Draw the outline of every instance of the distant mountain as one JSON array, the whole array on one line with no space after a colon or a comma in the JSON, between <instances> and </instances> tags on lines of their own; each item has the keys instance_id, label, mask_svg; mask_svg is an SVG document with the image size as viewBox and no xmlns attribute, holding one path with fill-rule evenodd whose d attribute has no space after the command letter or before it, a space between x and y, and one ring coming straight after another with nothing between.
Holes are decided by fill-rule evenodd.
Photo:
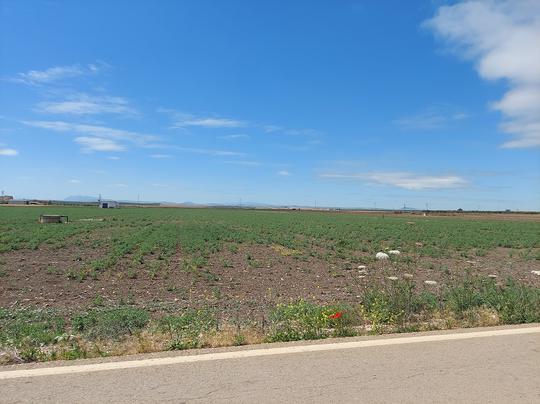
<instances>
[{"instance_id":1,"label":"distant mountain","mask_svg":"<svg viewBox=\"0 0 540 404\"><path fill-rule=\"evenodd\" d=\"M93 196L73 195L75 196L70 196L64 199L64 201L75 202L98 202L98 197Z\"/></svg>"}]
</instances>

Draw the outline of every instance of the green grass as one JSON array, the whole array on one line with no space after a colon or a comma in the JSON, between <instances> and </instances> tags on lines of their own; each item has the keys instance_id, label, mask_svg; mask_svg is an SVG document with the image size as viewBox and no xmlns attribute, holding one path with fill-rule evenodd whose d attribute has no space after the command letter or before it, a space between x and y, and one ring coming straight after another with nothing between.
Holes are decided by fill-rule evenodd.
<instances>
[{"instance_id":1,"label":"green grass","mask_svg":"<svg viewBox=\"0 0 540 404\"><path fill-rule=\"evenodd\" d=\"M63 334L65 330L65 322L63 317L59 315L54 311L50 310L12 309L0 308L0 347L11 347L16 349L19 353L20 358L25 361L33 361L45 359L40 349L41 346L53 344L56 338Z\"/></svg>"},{"instance_id":2,"label":"green grass","mask_svg":"<svg viewBox=\"0 0 540 404\"><path fill-rule=\"evenodd\" d=\"M128 335L132 335L143 329L148 323L150 319L149 313L143 309L127 307L110 309L93 309L85 313L76 315L72 321L72 329L89 339L109 339L118 340Z\"/></svg>"},{"instance_id":3,"label":"green grass","mask_svg":"<svg viewBox=\"0 0 540 404\"><path fill-rule=\"evenodd\" d=\"M158 330L168 333L170 337L169 348L175 350L195 348L201 347L201 335L217 328L217 321L211 310L188 310L179 315L169 315L160 319L158 323Z\"/></svg>"}]
</instances>

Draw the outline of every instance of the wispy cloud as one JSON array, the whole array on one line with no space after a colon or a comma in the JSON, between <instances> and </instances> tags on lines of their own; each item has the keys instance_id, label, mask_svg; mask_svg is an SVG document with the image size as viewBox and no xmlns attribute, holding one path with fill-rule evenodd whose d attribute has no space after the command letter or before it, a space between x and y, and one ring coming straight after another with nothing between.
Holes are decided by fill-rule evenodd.
<instances>
[{"instance_id":1,"label":"wispy cloud","mask_svg":"<svg viewBox=\"0 0 540 404\"><path fill-rule=\"evenodd\" d=\"M392 186L409 190L440 189L465 187L468 182L462 177L450 175L437 176L427 175L421 175L404 172L370 172L368 173L354 173L350 174L324 173L320 175L321 178L332 179L338 179L359 180L367 183Z\"/></svg>"},{"instance_id":2,"label":"wispy cloud","mask_svg":"<svg viewBox=\"0 0 540 404\"><path fill-rule=\"evenodd\" d=\"M446 41L458 55L475 62L475 67L481 78L488 80L506 80L510 87L502 99L492 104L493 109L501 112L505 120L501 125L501 130L513 136L513 140L507 142L502 146L510 148L540 147L540 53L537 48L540 41L540 2L528 0L494 0L490 1L464 1L454 4L439 7L435 16L423 24Z\"/></svg>"},{"instance_id":3,"label":"wispy cloud","mask_svg":"<svg viewBox=\"0 0 540 404\"><path fill-rule=\"evenodd\" d=\"M74 185L81 184L81 181L77 179L71 179L67 181L71 184L76 184Z\"/></svg>"},{"instance_id":4,"label":"wispy cloud","mask_svg":"<svg viewBox=\"0 0 540 404\"><path fill-rule=\"evenodd\" d=\"M152 154L148 157L155 159L168 159L173 157L172 155L166 154Z\"/></svg>"},{"instance_id":5,"label":"wispy cloud","mask_svg":"<svg viewBox=\"0 0 540 404\"><path fill-rule=\"evenodd\" d=\"M151 184L153 187L162 188L168 188L169 186L168 184L158 183L153 183Z\"/></svg>"},{"instance_id":6,"label":"wispy cloud","mask_svg":"<svg viewBox=\"0 0 540 404\"><path fill-rule=\"evenodd\" d=\"M284 134L290 136L300 136L312 138L317 138L321 136L321 132L315 129L309 128L287 128L282 126L276 125L257 125L266 133Z\"/></svg>"},{"instance_id":7,"label":"wispy cloud","mask_svg":"<svg viewBox=\"0 0 540 404\"><path fill-rule=\"evenodd\" d=\"M6 156L13 157L18 155L19 154L18 150L10 148L1 148L0 146L0 156Z\"/></svg>"},{"instance_id":8,"label":"wispy cloud","mask_svg":"<svg viewBox=\"0 0 540 404\"><path fill-rule=\"evenodd\" d=\"M221 128L239 128L249 126L248 122L235 119L213 116L205 116L195 115L170 109L161 108L157 111L170 115L173 122L171 128L176 129L185 129L191 127L197 127L214 129Z\"/></svg>"},{"instance_id":9,"label":"wispy cloud","mask_svg":"<svg viewBox=\"0 0 540 404\"><path fill-rule=\"evenodd\" d=\"M69 96L66 100L58 102L42 102L37 105L37 110L42 113L57 114L86 115L91 115L107 113L108 114L114 114L137 115L138 113L135 109L130 106L129 102L125 99L120 97L106 96L93 96L81 93Z\"/></svg>"},{"instance_id":10,"label":"wispy cloud","mask_svg":"<svg viewBox=\"0 0 540 404\"><path fill-rule=\"evenodd\" d=\"M237 128L246 126L246 122L231 119L221 118L214 118L209 117L205 118L190 118L180 121L175 121L175 126L178 127L195 126L209 128Z\"/></svg>"},{"instance_id":11,"label":"wispy cloud","mask_svg":"<svg viewBox=\"0 0 540 404\"><path fill-rule=\"evenodd\" d=\"M221 136L217 137L220 139L227 140L241 140L249 139L250 137L249 135L243 134L233 134L229 135Z\"/></svg>"},{"instance_id":12,"label":"wispy cloud","mask_svg":"<svg viewBox=\"0 0 540 404\"><path fill-rule=\"evenodd\" d=\"M178 147L173 147L174 149L179 151L199 154L203 154L217 156L245 156L245 153L241 152L232 151L224 150L220 150L200 148Z\"/></svg>"},{"instance_id":13,"label":"wispy cloud","mask_svg":"<svg viewBox=\"0 0 540 404\"><path fill-rule=\"evenodd\" d=\"M226 161L223 161L223 163L230 164L246 166L260 166L261 164L261 163L257 161L241 160L230 160Z\"/></svg>"},{"instance_id":14,"label":"wispy cloud","mask_svg":"<svg viewBox=\"0 0 540 404\"><path fill-rule=\"evenodd\" d=\"M277 172L277 175L282 176L291 176L292 174L292 173L286 170L281 170Z\"/></svg>"},{"instance_id":15,"label":"wispy cloud","mask_svg":"<svg viewBox=\"0 0 540 404\"><path fill-rule=\"evenodd\" d=\"M265 133L269 133L282 134L290 136L301 136L313 138L318 138L321 134L318 130L307 128L302 128L298 129L292 128L288 128L283 126L270 124L262 124L245 120L226 118L212 115L202 116L164 108L159 108L158 111L170 115L173 122L171 128L176 129L187 129L191 127L196 127L218 129L229 129L250 127L256 129L261 130ZM246 139L250 136L243 134L232 134L218 137L221 139L229 140L238 139Z\"/></svg>"},{"instance_id":16,"label":"wispy cloud","mask_svg":"<svg viewBox=\"0 0 540 404\"><path fill-rule=\"evenodd\" d=\"M48 68L44 70L31 70L27 72L23 72L19 73L15 76L6 78L3 80L7 81L29 85L37 85L46 84L66 79L87 75L95 74L101 70L104 66L108 66L104 63L100 62L101 63L82 65L78 64L65 66L56 66Z\"/></svg>"},{"instance_id":17,"label":"wispy cloud","mask_svg":"<svg viewBox=\"0 0 540 404\"><path fill-rule=\"evenodd\" d=\"M424 111L417 114L401 118L394 121L402 130L431 130L443 128L454 122L460 121L466 119L469 115L463 112L447 106L436 106L428 108Z\"/></svg>"},{"instance_id":18,"label":"wispy cloud","mask_svg":"<svg viewBox=\"0 0 540 404\"><path fill-rule=\"evenodd\" d=\"M82 151L87 152L91 152L95 151L102 152L114 152L125 151L125 147L122 145L110 139L98 137L89 137L85 136L83 137L77 137L73 140L77 143L82 147Z\"/></svg>"},{"instance_id":19,"label":"wispy cloud","mask_svg":"<svg viewBox=\"0 0 540 404\"><path fill-rule=\"evenodd\" d=\"M159 140L159 136L149 135L97 125L79 124L70 123L62 121L21 121L26 125L33 127L60 132L73 132L85 135L86 136L78 137L74 140L85 147L85 151L122 151L126 149L126 145L119 142L127 141L141 147L149 146L149 142Z\"/></svg>"},{"instance_id":20,"label":"wispy cloud","mask_svg":"<svg viewBox=\"0 0 540 404\"><path fill-rule=\"evenodd\" d=\"M112 160L120 160L120 157L116 156L108 156L107 159Z\"/></svg>"}]
</instances>

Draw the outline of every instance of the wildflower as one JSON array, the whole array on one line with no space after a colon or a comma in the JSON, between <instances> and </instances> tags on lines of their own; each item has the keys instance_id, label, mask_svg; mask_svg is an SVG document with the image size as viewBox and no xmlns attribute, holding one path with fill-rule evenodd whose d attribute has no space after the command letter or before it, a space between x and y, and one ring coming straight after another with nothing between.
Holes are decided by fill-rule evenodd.
<instances>
[{"instance_id":1,"label":"wildflower","mask_svg":"<svg viewBox=\"0 0 540 404\"><path fill-rule=\"evenodd\" d=\"M342 317L343 316L343 312L337 312L335 313L328 316L328 317L332 319L338 319Z\"/></svg>"}]
</instances>

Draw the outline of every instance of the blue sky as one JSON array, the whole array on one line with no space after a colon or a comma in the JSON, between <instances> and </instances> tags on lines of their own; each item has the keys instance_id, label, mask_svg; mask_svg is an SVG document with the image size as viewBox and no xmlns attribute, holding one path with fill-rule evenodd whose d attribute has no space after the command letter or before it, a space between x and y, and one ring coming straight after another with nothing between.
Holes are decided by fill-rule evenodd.
<instances>
[{"instance_id":1,"label":"blue sky","mask_svg":"<svg viewBox=\"0 0 540 404\"><path fill-rule=\"evenodd\" d=\"M398 208L404 206L439 208L540 210L540 2L527 0L451 2L435 1L113 1L3 1L1 5L0 44L0 188L20 198L64 198L70 195L99 195L114 199L239 203L245 201L285 204Z\"/></svg>"}]
</instances>

